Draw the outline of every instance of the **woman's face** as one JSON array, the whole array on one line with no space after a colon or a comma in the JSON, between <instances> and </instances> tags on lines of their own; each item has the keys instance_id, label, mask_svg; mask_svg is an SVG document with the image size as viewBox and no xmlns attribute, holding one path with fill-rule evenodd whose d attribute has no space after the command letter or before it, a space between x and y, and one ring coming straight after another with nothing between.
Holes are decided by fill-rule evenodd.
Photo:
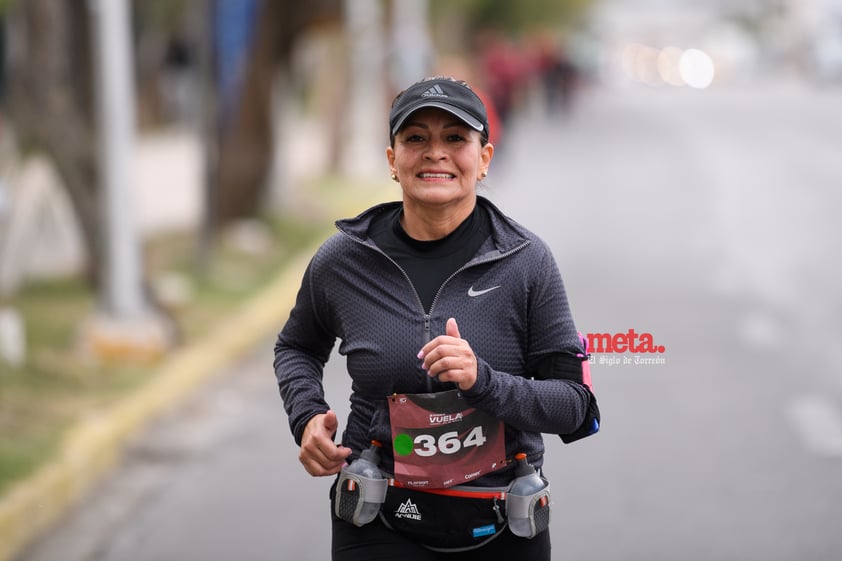
<instances>
[{"instance_id":1,"label":"woman's face","mask_svg":"<svg viewBox=\"0 0 842 561\"><path fill-rule=\"evenodd\" d=\"M424 108L411 115L403 127L395 136L394 147L387 147L387 156L391 170L397 177L403 191L405 205L448 205L463 203L473 208L477 181L486 174L493 155L493 146L489 144L482 146L479 133L448 112L434 108Z\"/></svg>"}]
</instances>

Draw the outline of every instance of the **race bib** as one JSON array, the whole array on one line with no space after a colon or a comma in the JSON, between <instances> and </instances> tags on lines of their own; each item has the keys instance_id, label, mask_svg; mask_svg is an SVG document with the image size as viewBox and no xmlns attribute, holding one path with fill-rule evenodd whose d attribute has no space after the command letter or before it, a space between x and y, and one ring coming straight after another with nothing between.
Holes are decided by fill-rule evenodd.
<instances>
[{"instance_id":1,"label":"race bib","mask_svg":"<svg viewBox=\"0 0 842 561\"><path fill-rule=\"evenodd\" d=\"M434 489L445 488L471 481L505 466L504 424L490 414L467 405L457 389L439 393L411 394L396 394L388 398L389 405L395 468L395 480L409 488Z\"/></svg>"}]
</instances>

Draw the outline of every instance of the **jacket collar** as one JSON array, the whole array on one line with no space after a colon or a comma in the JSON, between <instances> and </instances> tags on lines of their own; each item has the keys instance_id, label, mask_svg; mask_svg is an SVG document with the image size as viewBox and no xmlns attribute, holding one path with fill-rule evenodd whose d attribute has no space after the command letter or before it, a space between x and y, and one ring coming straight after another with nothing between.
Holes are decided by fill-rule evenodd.
<instances>
[{"instance_id":1,"label":"jacket collar","mask_svg":"<svg viewBox=\"0 0 842 561\"><path fill-rule=\"evenodd\" d=\"M493 244L501 254L516 249L531 240L532 236L528 230L507 216L487 198L477 195L477 205L487 210L491 219ZM366 244L374 244L367 235L373 218L382 212L396 209L402 207L402 202L396 201L379 204L364 211L356 217L339 220L334 224L340 231Z\"/></svg>"}]
</instances>

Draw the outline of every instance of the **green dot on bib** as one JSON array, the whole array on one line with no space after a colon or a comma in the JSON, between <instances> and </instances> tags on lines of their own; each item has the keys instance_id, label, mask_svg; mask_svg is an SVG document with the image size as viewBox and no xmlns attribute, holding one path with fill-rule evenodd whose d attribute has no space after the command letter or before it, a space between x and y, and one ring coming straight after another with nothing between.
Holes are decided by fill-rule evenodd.
<instances>
[{"instance_id":1,"label":"green dot on bib","mask_svg":"<svg viewBox=\"0 0 842 561\"><path fill-rule=\"evenodd\" d=\"M394 443L393 443L395 454L402 456L407 456L411 454L414 446L412 438L407 434L403 433L397 435L394 439Z\"/></svg>"}]
</instances>

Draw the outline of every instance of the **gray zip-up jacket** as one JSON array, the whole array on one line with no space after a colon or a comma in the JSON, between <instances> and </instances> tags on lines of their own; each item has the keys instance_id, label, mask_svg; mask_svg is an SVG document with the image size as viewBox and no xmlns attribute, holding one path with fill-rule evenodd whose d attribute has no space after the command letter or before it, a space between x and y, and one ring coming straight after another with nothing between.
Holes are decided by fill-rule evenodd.
<instances>
[{"instance_id":1,"label":"gray zip-up jacket","mask_svg":"<svg viewBox=\"0 0 842 561\"><path fill-rule=\"evenodd\" d=\"M470 405L491 413L504 422L507 459L522 451L536 468L542 465L544 447L541 433L570 434L583 423L591 394L579 383L565 379L539 379L533 369L545 357L562 354L572 356L584 353L571 315L562 279L551 251L541 239L505 215L486 199L479 197L477 203L490 214L492 233L474 257L442 284L428 314L424 309L406 273L367 237L373 215L400 206L400 201L372 207L355 218L336 222L339 230L320 247L306 270L294 307L276 342L274 368L294 439L300 445L304 427L314 415L328 411L322 384L323 368L338 337L352 383L351 408L341 440L355 458L374 440L391 443L391 430L386 397L395 393L423 393L453 389L455 384L438 382L426 375L416 354L425 343L444 332L447 318L456 318L461 336L468 341L478 360L478 381L462 395ZM511 478L511 468L481 477L475 484L483 486L506 484ZM393 467L392 447L386 446L381 451L383 469L390 473Z\"/></svg>"}]
</instances>

